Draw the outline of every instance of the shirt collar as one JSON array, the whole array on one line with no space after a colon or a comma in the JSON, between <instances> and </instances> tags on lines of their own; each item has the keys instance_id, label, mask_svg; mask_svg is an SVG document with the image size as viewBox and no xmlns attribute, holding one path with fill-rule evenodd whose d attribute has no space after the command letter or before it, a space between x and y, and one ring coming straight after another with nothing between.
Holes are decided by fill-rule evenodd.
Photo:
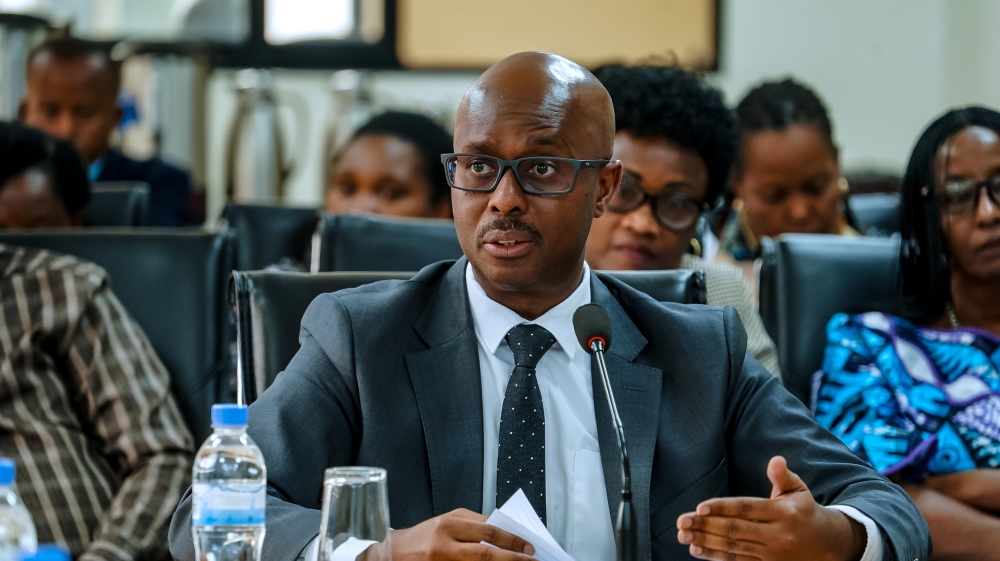
<instances>
[{"instance_id":1,"label":"shirt collar","mask_svg":"<svg viewBox=\"0 0 1000 561\"><path fill-rule=\"evenodd\" d=\"M466 282L472 316L477 333L489 352L494 354L508 332L515 326L526 323L539 325L549 331L571 360L580 349L572 322L573 315L579 307L591 302L591 272L589 266L584 262L584 274L580 284L569 297L533 321L526 320L513 311L490 298L475 278L471 265L466 265Z\"/></svg>"}]
</instances>

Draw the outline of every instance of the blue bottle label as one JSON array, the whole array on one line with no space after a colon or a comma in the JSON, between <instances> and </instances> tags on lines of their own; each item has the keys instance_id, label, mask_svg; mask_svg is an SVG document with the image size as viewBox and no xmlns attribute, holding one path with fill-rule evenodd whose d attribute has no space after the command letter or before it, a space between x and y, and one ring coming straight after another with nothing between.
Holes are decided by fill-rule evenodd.
<instances>
[{"instance_id":1,"label":"blue bottle label","mask_svg":"<svg viewBox=\"0 0 1000 561\"><path fill-rule=\"evenodd\" d=\"M192 526L238 525L248 525L265 524L266 488L264 483L241 484L202 484L192 485Z\"/></svg>"}]
</instances>

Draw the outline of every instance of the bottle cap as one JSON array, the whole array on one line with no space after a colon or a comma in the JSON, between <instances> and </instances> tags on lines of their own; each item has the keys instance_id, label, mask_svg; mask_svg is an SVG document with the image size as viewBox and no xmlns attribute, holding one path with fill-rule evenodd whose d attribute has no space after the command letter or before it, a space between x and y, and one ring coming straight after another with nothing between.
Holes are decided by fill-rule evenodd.
<instances>
[{"instance_id":1,"label":"bottle cap","mask_svg":"<svg viewBox=\"0 0 1000 561\"><path fill-rule=\"evenodd\" d=\"M16 466L14 461L8 458L0 458L0 486L10 486L15 480L16 470Z\"/></svg>"},{"instance_id":2,"label":"bottle cap","mask_svg":"<svg viewBox=\"0 0 1000 561\"><path fill-rule=\"evenodd\" d=\"M214 404L212 408L211 418L213 427L244 427L247 425L248 413L248 407L235 404Z\"/></svg>"},{"instance_id":3,"label":"bottle cap","mask_svg":"<svg viewBox=\"0 0 1000 561\"><path fill-rule=\"evenodd\" d=\"M28 555L20 558L21 561L70 561L70 556L67 550L61 546L53 544L40 544L37 549L34 555Z\"/></svg>"}]
</instances>

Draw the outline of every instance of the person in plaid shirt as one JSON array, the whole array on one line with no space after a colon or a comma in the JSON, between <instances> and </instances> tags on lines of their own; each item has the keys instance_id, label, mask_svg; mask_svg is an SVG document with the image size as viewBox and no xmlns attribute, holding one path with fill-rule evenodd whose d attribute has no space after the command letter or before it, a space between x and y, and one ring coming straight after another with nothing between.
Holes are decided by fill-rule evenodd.
<instances>
[{"instance_id":1,"label":"person in plaid shirt","mask_svg":"<svg viewBox=\"0 0 1000 561\"><path fill-rule=\"evenodd\" d=\"M167 526L183 490L188 486L193 454L193 441L169 392L169 375L139 326L133 321L110 289L108 277L99 266L68 256L0 244L0 455L15 460L18 470L17 490L37 525L39 541L64 544L75 559L94 560L170 559L166 543ZM64 148L40 133L15 125L0 125L0 228L16 207L55 209L38 214L39 223L68 226L67 219L78 214L87 198L53 172L53 154Z\"/></svg>"}]
</instances>

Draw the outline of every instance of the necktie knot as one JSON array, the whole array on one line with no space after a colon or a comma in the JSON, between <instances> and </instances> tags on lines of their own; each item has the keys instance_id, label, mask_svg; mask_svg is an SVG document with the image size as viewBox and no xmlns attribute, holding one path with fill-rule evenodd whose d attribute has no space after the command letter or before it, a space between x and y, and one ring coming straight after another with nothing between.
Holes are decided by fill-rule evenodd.
<instances>
[{"instance_id":1,"label":"necktie knot","mask_svg":"<svg viewBox=\"0 0 1000 561\"><path fill-rule=\"evenodd\" d=\"M521 324L511 329L506 336L506 340L513 354L516 366L534 369L542 356L554 343L555 339L551 333L541 326L533 324Z\"/></svg>"}]
</instances>

